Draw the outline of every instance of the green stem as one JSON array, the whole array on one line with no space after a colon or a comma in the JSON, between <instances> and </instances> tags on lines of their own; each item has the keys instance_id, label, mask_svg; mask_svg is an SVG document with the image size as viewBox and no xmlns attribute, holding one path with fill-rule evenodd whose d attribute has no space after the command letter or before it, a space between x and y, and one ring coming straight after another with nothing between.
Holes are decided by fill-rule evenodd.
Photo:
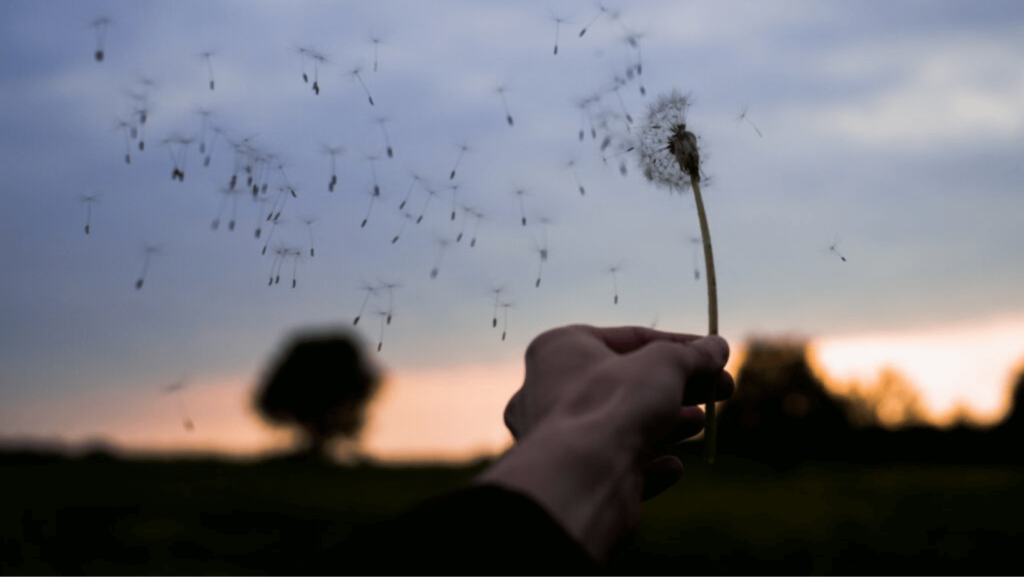
<instances>
[{"instance_id":1,"label":"green stem","mask_svg":"<svg viewBox=\"0 0 1024 577\"><path fill-rule=\"evenodd\" d=\"M704 250L706 276L708 291L709 335L718 335L717 281L714 264L710 234L707 218L702 198L698 175L694 174L690 177L695 198ZM711 392L711 397L705 407L706 419L704 460L708 464L713 464L716 452L717 432L717 427L715 399L717 391L714 387Z\"/></svg>"}]
</instances>

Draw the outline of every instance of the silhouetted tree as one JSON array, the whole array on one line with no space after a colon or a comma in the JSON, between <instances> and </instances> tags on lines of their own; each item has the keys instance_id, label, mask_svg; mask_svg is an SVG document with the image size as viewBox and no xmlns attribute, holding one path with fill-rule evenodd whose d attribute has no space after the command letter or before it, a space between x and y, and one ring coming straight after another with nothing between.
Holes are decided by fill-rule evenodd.
<instances>
[{"instance_id":1,"label":"silhouetted tree","mask_svg":"<svg viewBox=\"0 0 1024 577\"><path fill-rule=\"evenodd\" d=\"M1022 364L1021 369L1016 379L1012 392L1010 409L1007 415L997 428L999 432L1013 437L1017 439L1024 438L1024 364Z\"/></svg>"},{"instance_id":2,"label":"silhouetted tree","mask_svg":"<svg viewBox=\"0 0 1024 577\"><path fill-rule=\"evenodd\" d=\"M329 441L339 438L356 439L365 419L365 409L379 384L379 374L367 361L361 345L355 337L343 332L302 333L290 338L260 384L255 397L255 407L271 423L295 426L301 431L303 443L302 452L311 457L326 458Z\"/></svg>"},{"instance_id":3,"label":"silhouetted tree","mask_svg":"<svg viewBox=\"0 0 1024 577\"><path fill-rule=\"evenodd\" d=\"M853 422L865 413L865 408L828 392L809 366L804 342L790 340L754 339L748 343L745 359L736 376L737 390L722 410L720 418L720 450L724 453L742 454L785 467L812 455L817 456L848 444L853 427Z\"/></svg>"}]
</instances>

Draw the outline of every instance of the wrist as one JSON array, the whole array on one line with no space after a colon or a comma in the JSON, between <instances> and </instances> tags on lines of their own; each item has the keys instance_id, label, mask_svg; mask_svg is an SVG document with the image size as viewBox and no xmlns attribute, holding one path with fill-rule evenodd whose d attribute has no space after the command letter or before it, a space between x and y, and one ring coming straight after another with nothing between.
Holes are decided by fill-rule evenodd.
<instances>
[{"instance_id":1,"label":"wrist","mask_svg":"<svg viewBox=\"0 0 1024 577\"><path fill-rule=\"evenodd\" d=\"M545 425L533 431L495 464L477 478L475 483L494 485L526 495L537 503L597 561L604 559L615 542L638 524L642 489L642 476L636 459L625 440L611 433L599 423L587 423L595 419L549 419Z\"/></svg>"}]
</instances>

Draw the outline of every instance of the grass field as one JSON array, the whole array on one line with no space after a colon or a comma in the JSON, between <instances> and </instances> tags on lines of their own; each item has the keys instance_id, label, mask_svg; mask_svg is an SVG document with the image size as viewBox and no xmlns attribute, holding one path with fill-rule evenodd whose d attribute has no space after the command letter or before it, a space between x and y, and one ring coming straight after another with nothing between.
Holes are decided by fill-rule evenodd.
<instances>
[{"instance_id":1,"label":"grass field","mask_svg":"<svg viewBox=\"0 0 1024 577\"><path fill-rule=\"evenodd\" d=\"M217 574L373 573L373 568L353 568L325 553L359 527L392 517L415 502L467 482L485 466L388 468L365 465L346 467L280 460L246 464L211 460L123 460L100 455L83 458L8 452L0 455L0 471L6 492L0 528L0 570L5 574ZM1022 574L1024 566L1017 549L1024 535L1024 468L975 465L854 465L814 462L780 472L759 463L724 457L711 469L688 457L686 478L668 492L646 503L641 531L617 550L604 569L618 574Z\"/></svg>"}]
</instances>

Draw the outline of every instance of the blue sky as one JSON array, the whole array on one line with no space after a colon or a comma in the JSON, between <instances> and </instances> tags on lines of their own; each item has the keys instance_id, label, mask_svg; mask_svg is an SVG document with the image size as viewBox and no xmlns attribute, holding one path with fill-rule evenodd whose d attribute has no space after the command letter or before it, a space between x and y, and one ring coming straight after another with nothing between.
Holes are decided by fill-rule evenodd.
<instances>
[{"instance_id":1,"label":"blue sky","mask_svg":"<svg viewBox=\"0 0 1024 577\"><path fill-rule=\"evenodd\" d=\"M639 129L647 102L674 88L693 95L688 124L699 136L709 183L705 189L719 278L722 334L737 344L752 334L795 334L818 338L934 328L988 319L1022 318L1021 176L1024 136L1024 9L1017 2L647 2L598 5L590 2L11 2L0 4L0 195L0 239L0 407L88 392L120 393L191 378L257 375L288 331L308 325L350 325L364 297L360 284L399 283L390 301L381 290L356 327L372 349L380 339L381 313L393 308L379 360L396 369L514 362L538 331L572 322L651 325L686 332L706 331L705 287L694 279L695 250L687 238L699 234L692 195L670 195L644 181L632 155L601 159L602 118L619 138ZM221 202L236 159L230 143L244 140L272 158L265 204L237 195L237 229L226 230L233 201ZM191 136L183 183L171 180L172 156L162 140ZM285 184L294 188L264 256L266 213ZM137 122L140 105L148 109L144 152L130 139L131 165L119 122ZM314 69L296 48L315 48L328 58L318 71L319 96L300 77ZM404 222L398 210L415 173L437 194L427 206L426 186L416 185L406 207L424 222ZM491 326L497 286L509 306L508 339ZM280 284L268 286L275 247L301 253L283 262ZM108 16L102 63L94 59L97 38L89 23ZM330 163L324 144L346 149L337 159L338 186L329 193ZM209 167L202 166L200 109L208 110ZM579 99L601 96L590 109L600 135L593 140ZM135 290L147 245L156 246L142 290ZM363 227L375 176L381 191ZM475 212L482 213L476 247L469 241ZM453 181L448 178L462 144L469 145ZM203 53L209 51L216 84L211 92ZM350 71L358 66L375 106ZM563 17L556 56L554 14ZM549 250L536 288L541 246ZM395 154L387 158L381 117ZM515 124L506 124L500 86ZM524 190L525 228L515 190ZM90 235L82 231L92 194ZM643 74L626 77L640 56ZM448 244L431 279L441 240ZM587 194L578 194L570 160ZM313 217L314 258L306 220ZM452 222L452 183L459 185Z\"/></svg>"}]
</instances>

